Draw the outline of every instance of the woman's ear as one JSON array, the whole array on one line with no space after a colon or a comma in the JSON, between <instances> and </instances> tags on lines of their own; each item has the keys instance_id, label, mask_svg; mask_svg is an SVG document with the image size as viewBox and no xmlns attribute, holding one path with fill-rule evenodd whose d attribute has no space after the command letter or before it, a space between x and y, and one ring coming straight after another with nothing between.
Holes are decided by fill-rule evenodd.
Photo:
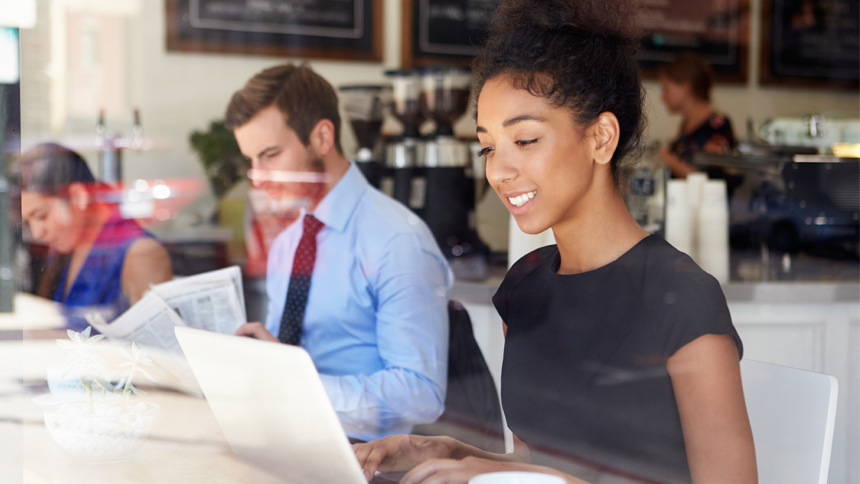
<instances>
[{"instance_id":1,"label":"woman's ear","mask_svg":"<svg viewBox=\"0 0 860 484\"><path fill-rule=\"evenodd\" d=\"M335 146L335 130L334 123L330 120L326 118L322 118L315 126L311 132L310 137L310 145L316 153L318 157L322 157L328 154Z\"/></svg>"},{"instance_id":2,"label":"woman's ear","mask_svg":"<svg viewBox=\"0 0 860 484\"><path fill-rule=\"evenodd\" d=\"M610 112L602 112L592 127L593 131L594 151L594 161L600 164L609 164L618 145L620 133L620 127L616 116Z\"/></svg>"},{"instance_id":3,"label":"woman's ear","mask_svg":"<svg viewBox=\"0 0 860 484\"><path fill-rule=\"evenodd\" d=\"M79 182L73 182L68 186L69 199L70 205L77 208L82 211L86 210L90 202L90 196L84 184Z\"/></svg>"}]
</instances>

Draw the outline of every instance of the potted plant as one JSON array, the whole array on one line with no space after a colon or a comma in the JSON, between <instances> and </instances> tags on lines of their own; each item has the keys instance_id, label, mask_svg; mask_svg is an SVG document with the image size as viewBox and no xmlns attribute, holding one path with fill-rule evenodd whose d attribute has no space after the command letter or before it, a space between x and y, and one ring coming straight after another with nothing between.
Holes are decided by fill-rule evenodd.
<instances>
[{"instance_id":1,"label":"potted plant","mask_svg":"<svg viewBox=\"0 0 860 484\"><path fill-rule=\"evenodd\" d=\"M120 365L120 371L111 371L108 367L106 361L100 354L105 348L96 344L104 335L91 336L91 326L81 332L68 331L70 340L57 340L59 346L71 350L67 358L63 376L76 371L87 396L85 401L69 402L44 408L44 420L49 433L60 448L71 457L79 461L116 462L126 460L139 448L148 437L160 407L152 403L129 401L132 395L144 396L146 392L136 387L132 382L135 375L140 374L155 381L145 368L153 365L147 354L133 342L130 351L120 347L120 353L128 360Z\"/></svg>"},{"instance_id":2,"label":"potted plant","mask_svg":"<svg viewBox=\"0 0 860 484\"><path fill-rule=\"evenodd\" d=\"M192 150L196 153L202 164L206 175L209 179L215 197L220 199L240 180L244 177L248 169L248 165L239 148L232 131L226 129L224 120L212 120L207 131L195 131L190 135L189 140Z\"/></svg>"}]
</instances>

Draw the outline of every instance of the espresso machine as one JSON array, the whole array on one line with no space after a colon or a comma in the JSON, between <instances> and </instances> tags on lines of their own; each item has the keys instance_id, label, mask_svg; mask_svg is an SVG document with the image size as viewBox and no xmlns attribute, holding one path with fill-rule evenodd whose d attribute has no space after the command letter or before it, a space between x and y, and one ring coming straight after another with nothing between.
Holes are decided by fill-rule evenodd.
<instances>
[{"instance_id":1,"label":"espresso machine","mask_svg":"<svg viewBox=\"0 0 860 484\"><path fill-rule=\"evenodd\" d=\"M355 135L359 148L356 154L355 161L369 183L375 187L379 188L386 171L383 162L383 157L378 143L384 118L385 107L390 101L390 87L381 85L351 85L339 87L340 101Z\"/></svg>"},{"instance_id":2,"label":"espresso machine","mask_svg":"<svg viewBox=\"0 0 860 484\"><path fill-rule=\"evenodd\" d=\"M486 277L488 248L479 238L475 229L475 185L472 165L473 157L468 143L454 137L453 124L468 110L470 91L470 73L466 69L450 66L440 66L411 70L390 71L385 74L392 85L391 112L404 126L403 134L391 140L386 147L385 164L390 173L380 181L383 192L390 184L393 196L425 220L458 277L466 279L482 279ZM427 119L434 122L435 130L426 136L421 134L420 127Z\"/></svg>"}]
</instances>

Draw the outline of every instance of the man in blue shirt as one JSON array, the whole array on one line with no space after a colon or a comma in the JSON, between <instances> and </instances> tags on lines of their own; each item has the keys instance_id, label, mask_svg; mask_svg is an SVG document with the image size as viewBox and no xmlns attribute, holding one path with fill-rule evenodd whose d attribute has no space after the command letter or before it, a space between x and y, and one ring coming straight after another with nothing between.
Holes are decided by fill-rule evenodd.
<instances>
[{"instance_id":1,"label":"man in blue shirt","mask_svg":"<svg viewBox=\"0 0 860 484\"><path fill-rule=\"evenodd\" d=\"M370 186L357 167L344 157L339 141L340 123L335 90L306 65L297 66L287 64L260 71L230 101L226 116L227 127L233 130L243 154L251 161L250 179L274 198L303 205L300 218L276 237L268 257L267 289L269 301L266 323L247 323L236 334L303 346L312 358L348 436L369 441L391 434L408 433L413 425L434 422L444 410L447 370L448 334L447 298L454 278L428 227L405 207Z\"/></svg>"}]
</instances>

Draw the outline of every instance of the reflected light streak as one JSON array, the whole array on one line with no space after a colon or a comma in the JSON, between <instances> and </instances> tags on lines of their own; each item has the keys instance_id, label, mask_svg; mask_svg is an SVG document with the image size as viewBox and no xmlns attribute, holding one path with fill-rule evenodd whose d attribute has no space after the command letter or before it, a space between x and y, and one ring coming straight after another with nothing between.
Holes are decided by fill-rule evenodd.
<instances>
[{"instance_id":1,"label":"reflected light streak","mask_svg":"<svg viewBox=\"0 0 860 484\"><path fill-rule=\"evenodd\" d=\"M282 182L305 183L326 183L328 180L328 175L324 173L314 172L276 171L254 169L250 169L247 174L248 178L253 181L265 182L263 181Z\"/></svg>"},{"instance_id":2,"label":"reflected light streak","mask_svg":"<svg viewBox=\"0 0 860 484\"><path fill-rule=\"evenodd\" d=\"M152 191L155 198L160 199L166 199L170 197L171 192L169 187L163 184L159 184L154 187Z\"/></svg>"}]
</instances>

